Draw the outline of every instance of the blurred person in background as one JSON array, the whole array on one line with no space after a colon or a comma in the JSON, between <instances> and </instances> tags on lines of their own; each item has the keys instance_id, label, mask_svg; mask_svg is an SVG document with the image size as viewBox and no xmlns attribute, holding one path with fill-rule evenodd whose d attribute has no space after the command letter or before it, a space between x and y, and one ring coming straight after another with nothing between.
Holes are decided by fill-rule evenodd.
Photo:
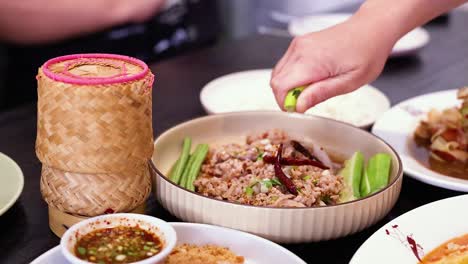
<instances>
[{"instance_id":1,"label":"blurred person in background","mask_svg":"<svg viewBox=\"0 0 468 264\"><path fill-rule=\"evenodd\" d=\"M0 1L0 38L5 41L18 44L38 44L51 42L94 32L125 23L135 23L145 21L162 9L165 0L127 1L129 0L94 0L82 1L60 0L32 0L28 1Z\"/></svg>"},{"instance_id":2,"label":"blurred person in background","mask_svg":"<svg viewBox=\"0 0 468 264\"><path fill-rule=\"evenodd\" d=\"M298 112L304 112L315 105L332 97L353 91L366 84L375 80L381 72L388 57L394 45L400 38L413 29L450 10L462 4L468 0L409 0L403 1L367 0L349 20L328 29L298 37L293 40L283 57L279 60L272 73L271 85L278 104L283 107L284 98L289 90L299 86L307 86L298 99L296 108Z\"/></svg>"},{"instance_id":3,"label":"blurred person in background","mask_svg":"<svg viewBox=\"0 0 468 264\"><path fill-rule=\"evenodd\" d=\"M147 0L143 1L121 0L42 0L14 1L0 0L0 110L13 107L19 104L34 101L36 97L36 83L35 76L39 67L47 60L54 57L74 53L114 53L132 56L150 62L214 42L218 36L216 0Z\"/></svg>"}]
</instances>

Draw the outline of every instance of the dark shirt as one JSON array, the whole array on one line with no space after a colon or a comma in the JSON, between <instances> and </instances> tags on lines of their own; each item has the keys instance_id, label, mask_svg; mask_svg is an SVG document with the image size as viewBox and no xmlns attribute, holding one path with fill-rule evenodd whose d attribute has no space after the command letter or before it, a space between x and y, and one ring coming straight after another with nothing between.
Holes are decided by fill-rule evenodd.
<instances>
[{"instance_id":1,"label":"dark shirt","mask_svg":"<svg viewBox=\"0 0 468 264\"><path fill-rule=\"evenodd\" d=\"M220 31L218 27L216 0L205 0L201 1L185 0L160 13L146 23L123 25L89 35L55 43L43 45L26 46L8 45L0 46L0 110L13 107L19 104L35 101L37 97L36 90L37 86L35 77L40 66L46 61L51 58L63 55L79 53L110 53L127 55L141 59L147 62L151 62L173 56L203 46L208 45L216 41Z\"/></svg>"}]
</instances>

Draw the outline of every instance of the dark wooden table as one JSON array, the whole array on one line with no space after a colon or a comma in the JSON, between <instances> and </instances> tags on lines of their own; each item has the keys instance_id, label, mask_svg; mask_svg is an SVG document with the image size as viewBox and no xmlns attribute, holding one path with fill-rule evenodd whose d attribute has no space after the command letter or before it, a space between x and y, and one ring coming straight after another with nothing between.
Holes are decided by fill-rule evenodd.
<instances>
[{"instance_id":1,"label":"dark wooden table","mask_svg":"<svg viewBox=\"0 0 468 264\"><path fill-rule=\"evenodd\" d=\"M226 43L170 60L155 64L151 67L156 76L154 91L153 121L155 137L165 130L179 123L205 114L199 102L199 90L209 81L221 75L242 70L272 67L285 50L290 40L286 38L279 38L255 36L244 40ZM16 160L23 170L25 178L25 187L19 201L6 213L0 217L0 248L2 252L0 262L5 263L27 263L59 243L59 239L49 230L46 203L42 200L39 188L40 171L41 165L35 156L34 147L36 132L36 111L34 103L0 114L0 150ZM373 84L387 94L393 104L410 97L439 90L458 88L468 83L468 13L454 13L447 23L433 24L425 26L431 32L431 42L418 56L391 60L387 64L383 74ZM443 198L459 195L459 193L430 186L405 177L402 193L396 205L384 219L372 227L357 234L335 240L317 243L287 245L285 246L309 263L324 257L328 259L327 263L347 263L359 247L368 237L385 223L402 214L421 205ZM171 221L178 221L164 210L151 198L149 202L149 214ZM9 87L14 90L22 87Z\"/></svg>"}]
</instances>

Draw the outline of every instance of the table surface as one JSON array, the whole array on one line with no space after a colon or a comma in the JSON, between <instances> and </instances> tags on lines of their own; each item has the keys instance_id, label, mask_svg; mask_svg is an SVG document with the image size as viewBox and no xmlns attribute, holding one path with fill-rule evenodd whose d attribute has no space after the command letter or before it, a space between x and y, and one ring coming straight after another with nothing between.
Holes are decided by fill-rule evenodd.
<instances>
[{"instance_id":1,"label":"table surface","mask_svg":"<svg viewBox=\"0 0 468 264\"><path fill-rule=\"evenodd\" d=\"M219 76L236 71L272 67L288 46L290 39L286 38L259 36L253 36L246 39L224 43L186 55L151 65L156 78L153 96L153 124L155 136L179 123L205 114L199 101L199 91L207 82ZM12 208L0 217L0 248L3 252L1 263L28 263L46 251L59 244L59 240L49 229L46 203L42 200L39 187L41 165L35 155L34 148L36 133L36 109L33 103L0 114L0 151L12 157L22 168L25 178L25 185L22 195ZM440 90L458 88L468 83L468 32L465 27L468 23L468 13L454 12L446 23L425 25L431 36L431 43L420 52L418 56L389 60L382 74L373 84L388 95L393 104L417 95ZM405 176L400 198L389 214L382 220L373 226L359 233L340 239L316 243L284 245L309 263L326 255L329 263L347 263L359 247L373 232L392 219L408 211L424 204L444 198L462 194L457 192L442 189L418 182ZM151 197L149 201L148 214L170 221L179 221L166 211Z\"/></svg>"}]
</instances>

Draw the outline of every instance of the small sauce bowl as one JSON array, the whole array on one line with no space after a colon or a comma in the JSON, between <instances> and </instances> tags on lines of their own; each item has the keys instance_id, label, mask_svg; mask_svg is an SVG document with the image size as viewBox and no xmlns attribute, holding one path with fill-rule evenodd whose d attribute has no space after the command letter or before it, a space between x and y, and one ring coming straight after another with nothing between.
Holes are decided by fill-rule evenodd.
<instances>
[{"instance_id":1,"label":"small sauce bowl","mask_svg":"<svg viewBox=\"0 0 468 264\"><path fill-rule=\"evenodd\" d=\"M160 240L162 244L161 251L155 255L137 262L131 262L134 264L150 264L161 263L168 256L175 246L177 241L177 236L173 227L168 223L160 219L148 215L124 213L120 213L116 214L111 214L94 217L80 222L69 228L64 234L61 239L61 250L66 259L74 264L86 264L93 263L81 259L76 256L74 252L76 243L85 235L98 229L111 228L119 226L133 227L137 226L142 229L157 236Z\"/></svg>"}]
</instances>

